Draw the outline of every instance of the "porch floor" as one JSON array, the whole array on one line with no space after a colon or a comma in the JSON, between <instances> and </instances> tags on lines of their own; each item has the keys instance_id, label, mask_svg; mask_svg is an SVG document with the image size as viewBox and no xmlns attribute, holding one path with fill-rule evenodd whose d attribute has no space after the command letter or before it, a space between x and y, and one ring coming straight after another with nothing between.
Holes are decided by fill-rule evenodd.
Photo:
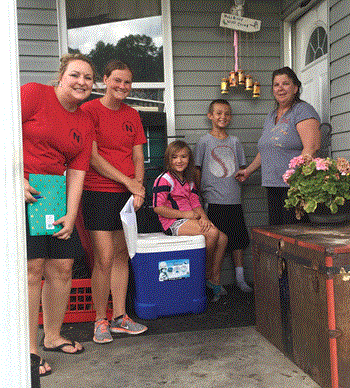
<instances>
[{"instance_id":1,"label":"porch floor","mask_svg":"<svg viewBox=\"0 0 350 388\"><path fill-rule=\"evenodd\" d=\"M79 355L68 355L52 352L42 352L42 356L49 362L53 370L51 375L41 378L41 388L145 388L149 387L200 388L321 388L317 384L255 330L254 323L254 298L252 294L245 294L233 286L228 286L228 296L221 298L219 302L213 303L209 302L206 311L202 314L193 314L171 317L165 317L146 321L138 319L150 328L147 332L138 336L114 335L114 341L104 345L95 344L92 340L93 323L64 323L63 334L84 344L85 352ZM131 308L128 315L135 317Z\"/></svg>"}]
</instances>

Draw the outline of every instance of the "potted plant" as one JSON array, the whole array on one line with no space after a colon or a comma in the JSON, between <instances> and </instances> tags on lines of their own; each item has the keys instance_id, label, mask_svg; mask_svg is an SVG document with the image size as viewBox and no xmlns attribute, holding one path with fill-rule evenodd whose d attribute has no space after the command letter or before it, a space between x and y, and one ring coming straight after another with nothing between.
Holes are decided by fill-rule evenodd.
<instances>
[{"instance_id":1,"label":"potted plant","mask_svg":"<svg viewBox=\"0 0 350 388\"><path fill-rule=\"evenodd\" d=\"M290 186L285 204L285 208L295 208L296 218L299 220L304 213L314 213L317 208L327 207L330 214L334 214L338 212L339 206L343 206L350 197L350 162L343 158L334 159L328 158L313 158L309 155L301 155L290 160L289 168L283 176L284 181Z\"/></svg>"}]
</instances>

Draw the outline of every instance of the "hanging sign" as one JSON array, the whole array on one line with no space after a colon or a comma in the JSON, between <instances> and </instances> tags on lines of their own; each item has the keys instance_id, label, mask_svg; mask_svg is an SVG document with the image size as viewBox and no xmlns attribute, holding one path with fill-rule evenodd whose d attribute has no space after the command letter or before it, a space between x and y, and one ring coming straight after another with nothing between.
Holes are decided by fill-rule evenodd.
<instances>
[{"instance_id":1,"label":"hanging sign","mask_svg":"<svg viewBox=\"0 0 350 388\"><path fill-rule=\"evenodd\" d=\"M223 13L221 13L220 27L224 27L232 29L237 30L248 32L255 32L260 31L261 23L261 21L259 20L252 19L239 16L231 14Z\"/></svg>"}]
</instances>

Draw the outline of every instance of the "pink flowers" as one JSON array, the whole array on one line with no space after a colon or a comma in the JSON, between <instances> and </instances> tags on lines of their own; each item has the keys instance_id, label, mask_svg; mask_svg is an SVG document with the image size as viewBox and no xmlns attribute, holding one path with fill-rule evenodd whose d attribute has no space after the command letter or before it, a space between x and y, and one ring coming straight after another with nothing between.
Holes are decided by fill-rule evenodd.
<instances>
[{"instance_id":1,"label":"pink flowers","mask_svg":"<svg viewBox=\"0 0 350 388\"><path fill-rule=\"evenodd\" d=\"M346 175L350 173L350 165L348 161L344 158L338 158L337 161L337 169L340 171L341 175Z\"/></svg>"},{"instance_id":2,"label":"pink flowers","mask_svg":"<svg viewBox=\"0 0 350 388\"><path fill-rule=\"evenodd\" d=\"M330 160L325 159L321 158L316 158L312 160L316 163L316 170L318 170L327 171L329 168L330 162L331 164Z\"/></svg>"},{"instance_id":3,"label":"pink flowers","mask_svg":"<svg viewBox=\"0 0 350 388\"><path fill-rule=\"evenodd\" d=\"M291 168L292 169L288 169L283 175L283 179L285 183L288 183L288 179L295 173L295 169Z\"/></svg>"},{"instance_id":4,"label":"pink flowers","mask_svg":"<svg viewBox=\"0 0 350 388\"><path fill-rule=\"evenodd\" d=\"M295 157L290 161L289 166L290 169L293 169L304 164L306 160L304 158L301 154L300 156Z\"/></svg>"},{"instance_id":5,"label":"pink flowers","mask_svg":"<svg viewBox=\"0 0 350 388\"><path fill-rule=\"evenodd\" d=\"M300 155L291 159L289 164L289 168L282 177L285 183L289 184L289 179L297 170L301 170L301 174L311 175L313 170L320 171L328 171L333 163L331 159L317 158L313 158L309 155ZM339 171L342 175L350 173L350 164L346 159L342 158L338 158L337 161L336 166ZM340 179L335 176L335 178ZM327 177L324 178L327 180Z\"/></svg>"}]
</instances>

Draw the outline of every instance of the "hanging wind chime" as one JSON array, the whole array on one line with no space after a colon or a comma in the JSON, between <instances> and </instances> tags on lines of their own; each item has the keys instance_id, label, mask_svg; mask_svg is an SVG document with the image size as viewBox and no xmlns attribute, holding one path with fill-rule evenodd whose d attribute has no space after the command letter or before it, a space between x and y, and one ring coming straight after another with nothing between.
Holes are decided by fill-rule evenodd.
<instances>
[{"instance_id":1,"label":"hanging wind chime","mask_svg":"<svg viewBox=\"0 0 350 388\"><path fill-rule=\"evenodd\" d=\"M228 94L231 88L242 86L248 91L252 91L252 97L256 98L260 97L260 84L256 79L255 82L250 74L245 74L245 71L239 68L241 64L239 56L239 50L242 46L241 37L242 31L246 33L254 33L260 30L261 25L261 21L243 17L243 7L246 0L235 0L235 5L230 9L230 13L222 13L221 16L220 26L231 30L233 53L233 67L228 76L229 77L222 78L221 83L221 94ZM255 49L255 40L254 42L254 51ZM255 52L254 54L254 63L255 61ZM225 31L225 37L226 35L226 29Z\"/></svg>"}]
</instances>

